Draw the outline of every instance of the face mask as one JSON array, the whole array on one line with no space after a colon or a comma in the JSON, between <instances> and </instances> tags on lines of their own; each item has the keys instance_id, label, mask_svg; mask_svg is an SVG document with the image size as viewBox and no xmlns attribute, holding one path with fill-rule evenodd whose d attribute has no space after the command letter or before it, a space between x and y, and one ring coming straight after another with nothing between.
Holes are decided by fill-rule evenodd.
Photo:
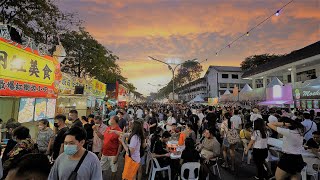
<instances>
[{"instance_id":1,"label":"face mask","mask_svg":"<svg viewBox=\"0 0 320 180\"><path fill-rule=\"evenodd\" d=\"M54 127L59 127L58 123L54 123Z\"/></svg>"},{"instance_id":2,"label":"face mask","mask_svg":"<svg viewBox=\"0 0 320 180\"><path fill-rule=\"evenodd\" d=\"M38 126L39 130L44 130L45 129L44 126Z\"/></svg>"},{"instance_id":3,"label":"face mask","mask_svg":"<svg viewBox=\"0 0 320 180\"><path fill-rule=\"evenodd\" d=\"M68 120L70 121L74 120L70 117L68 117Z\"/></svg>"},{"instance_id":4,"label":"face mask","mask_svg":"<svg viewBox=\"0 0 320 180\"><path fill-rule=\"evenodd\" d=\"M95 124L95 126L100 126L100 124Z\"/></svg>"},{"instance_id":5,"label":"face mask","mask_svg":"<svg viewBox=\"0 0 320 180\"><path fill-rule=\"evenodd\" d=\"M64 145L64 153L70 156L76 154L78 150L77 147L77 145Z\"/></svg>"},{"instance_id":6,"label":"face mask","mask_svg":"<svg viewBox=\"0 0 320 180\"><path fill-rule=\"evenodd\" d=\"M112 123L109 119L108 124L110 126L112 126Z\"/></svg>"}]
</instances>

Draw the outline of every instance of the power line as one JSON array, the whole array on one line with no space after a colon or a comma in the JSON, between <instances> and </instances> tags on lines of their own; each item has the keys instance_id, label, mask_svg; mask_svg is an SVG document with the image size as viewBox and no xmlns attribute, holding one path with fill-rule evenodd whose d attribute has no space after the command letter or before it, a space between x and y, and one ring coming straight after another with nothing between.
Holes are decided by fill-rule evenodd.
<instances>
[{"instance_id":1,"label":"power line","mask_svg":"<svg viewBox=\"0 0 320 180\"><path fill-rule=\"evenodd\" d=\"M278 16L279 16L282 10L287 6L295 0L292 0L290 1L284 5L274 13L267 17L267 18L260 22L256 25L251 28L245 33L240 35L240 36L229 43L228 44L217 51L216 52L216 56L219 55L220 52L227 48L231 48L232 43L233 44L240 39L245 36L249 36L250 32L251 32L258 27L268 20L275 15Z\"/></svg>"}]
</instances>

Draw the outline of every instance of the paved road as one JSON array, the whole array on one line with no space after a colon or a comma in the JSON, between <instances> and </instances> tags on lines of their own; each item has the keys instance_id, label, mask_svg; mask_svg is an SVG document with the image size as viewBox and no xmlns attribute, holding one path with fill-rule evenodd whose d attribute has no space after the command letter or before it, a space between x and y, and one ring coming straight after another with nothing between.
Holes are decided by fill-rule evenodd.
<instances>
[{"instance_id":1,"label":"paved road","mask_svg":"<svg viewBox=\"0 0 320 180\"><path fill-rule=\"evenodd\" d=\"M242 150L238 152L236 152L236 167L235 172L232 172L228 169L221 168L221 166L220 166L219 167L221 175L221 179L224 180L253 180L256 172L256 169L252 161L250 165L248 165L245 163L241 163L242 151ZM123 158L120 158L119 160L119 164L117 176L117 180L121 180L121 176L124 164L124 162ZM108 172L106 177L104 177L104 180L110 180L110 176L111 172ZM148 178L148 176L144 174L142 180L147 180ZM218 179L216 178L210 177L210 180L213 179ZM222 160L220 160L219 163L221 165L222 164ZM145 171L146 170L142 171L145 172Z\"/></svg>"}]
</instances>

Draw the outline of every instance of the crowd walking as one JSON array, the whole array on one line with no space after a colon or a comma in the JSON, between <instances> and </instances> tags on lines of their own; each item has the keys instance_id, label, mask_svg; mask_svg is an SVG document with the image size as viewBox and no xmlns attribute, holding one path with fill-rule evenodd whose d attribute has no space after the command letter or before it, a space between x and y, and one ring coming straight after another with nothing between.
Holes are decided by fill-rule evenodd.
<instances>
[{"instance_id":1,"label":"crowd walking","mask_svg":"<svg viewBox=\"0 0 320 180\"><path fill-rule=\"evenodd\" d=\"M243 157L252 157L257 171L254 179L268 179L274 176L275 180L294 179L301 179L301 173L308 163L304 159L304 154L317 158L319 154L320 133L317 119L320 113L313 114L308 111L297 111L291 114L290 109L259 109L255 107L250 110L237 106L229 106L217 107L198 105L183 105L175 106L156 104L147 104L125 108L112 108L106 120L100 116L90 115L79 119L77 110L70 110L68 117L57 114L52 130L47 119L40 120L37 125L38 133L35 141L30 137L29 129L15 122L9 125L11 138L3 152L1 168L2 178L7 180L30 178L56 180L91 180L107 179L116 180L119 172L123 180L140 180L145 178L144 172L148 173L150 179L185 179L194 178L205 179L209 178L224 179L219 172L220 167L232 172L236 171L238 165L236 161L237 151L243 152ZM269 159L275 150L279 155L275 171L270 166ZM166 169L168 173L155 173L160 169ZM119 170L119 161L125 165ZM295 117L296 115L303 116L303 119ZM71 123L66 123L67 118ZM282 142L277 144L271 142Z\"/></svg>"}]
</instances>

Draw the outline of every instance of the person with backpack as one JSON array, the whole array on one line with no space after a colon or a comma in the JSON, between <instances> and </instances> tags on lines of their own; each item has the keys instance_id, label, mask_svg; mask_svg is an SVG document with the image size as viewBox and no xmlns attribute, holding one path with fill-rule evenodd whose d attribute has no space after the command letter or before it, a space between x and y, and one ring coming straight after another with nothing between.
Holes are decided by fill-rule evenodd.
<instances>
[{"instance_id":1,"label":"person with backpack","mask_svg":"<svg viewBox=\"0 0 320 180\"><path fill-rule=\"evenodd\" d=\"M248 146L245 150L245 154L249 154L248 153L252 146L253 148L252 156L257 168L257 175L254 179L264 179L268 177L266 169L265 171L265 167L266 163L265 160L268 156L268 148L267 150L268 143L267 145L268 137L265 125L264 120L259 118L260 119L255 120L254 123L254 130L251 136L251 139Z\"/></svg>"},{"instance_id":2,"label":"person with backpack","mask_svg":"<svg viewBox=\"0 0 320 180\"><path fill-rule=\"evenodd\" d=\"M231 158L231 170L234 171L235 161L235 146L240 140L239 134L237 130L238 129L236 129L232 127L231 118L231 114L228 112L227 111L224 115L224 120L221 125L221 131L220 133L222 137L223 135L223 153L224 161L225 161L222 165L222 167L227 168L229 167L227 160L227 150L229 149L230 154Z\"/></svg>"}]
</instances>

